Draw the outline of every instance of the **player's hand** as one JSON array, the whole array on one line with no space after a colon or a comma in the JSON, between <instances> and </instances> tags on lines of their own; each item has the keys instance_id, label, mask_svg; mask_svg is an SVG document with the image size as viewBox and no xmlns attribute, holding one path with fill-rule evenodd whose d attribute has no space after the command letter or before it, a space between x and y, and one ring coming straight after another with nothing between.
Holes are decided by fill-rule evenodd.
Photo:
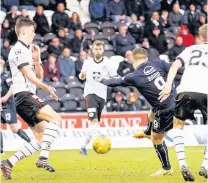
<instances>
[{"instance_id":1,"label":"player's hand","mask_svg":"<svg viewBox=\"0 0 208 183\"><path fill-rule=\"evenodd\" d=\"M35 62L39 62L40 61L40 57L41 53L39 46L35 45L33 47L32 55Z\"/></svg>"},{"instance_id":2,"label":"player's hand","mask_svg":"<svg viewBox=\"0 0 208 183\"><path fill-rule=\"evenodd\" d=\"M49 92L52 98L56 101L58 101L58 97L55 92L56 91L55 88L49 86L48 92Z\"/></svg>"},{"instance_id":3,"label":"player's hand","mask_svg":"<svg viewBox=\"0 0 208 183\"><path fill-rule=\"evenodd\" d=\"M81 80L87 79L86 78L86 73L85 72L81 72L79 76Z\"/></svg>"},{"instance_id":4,"label":"player's hand","mask_svg":"<svg viewBox=\"0 0 208 183\"><path fill-rule=\"evenodd\" d=\"M9 100L8 99L7 97L4 97L0 98L0 100L1 103L5 103Z\"/></svg>"},{"instance_id":5,"label":"player's hand","mask_svg":"<svg viewBox=\"0 0 208 183\"><path fill-rule=\"evenodd\" d=\"M168 98L171 92L171 88L172 90L171 86L166 85L164 89L161 91L159 95L160 95L158 99L159 99L161 103Z\"/></svg>"}]
</instances>

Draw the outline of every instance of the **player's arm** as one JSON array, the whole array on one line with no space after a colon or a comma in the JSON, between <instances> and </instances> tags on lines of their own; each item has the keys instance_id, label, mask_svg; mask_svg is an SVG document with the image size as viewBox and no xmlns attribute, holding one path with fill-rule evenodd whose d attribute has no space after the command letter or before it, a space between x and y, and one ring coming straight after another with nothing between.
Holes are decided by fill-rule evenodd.
<instances>
[{"instance_id":1,"label":"player's arm","mask_svg":"<svg viewBox=\"0 0 208 183\"><path fill-rule=\"evenodd\" d=\"M132 83L134 78L132 73L131 73L129 74L128 74L122 78L115 78L107 79L101 78L99 82L100 82L105 85L110 87L121 86L131 86L134 84Z\"/></svg>"},{"instance_id":2,"label":"player's arm","mask_svg":"<svg viewBox=\"0 0 208 183\"><path fill-rule=\"evenodd\" d=\"M10 87L10 88L5 96L1 97L1 103L6 103L11 96L13 95L12 91L12 87Z\"/></svg>"},{"instance_id":3,"label":"player's arm","mask_svg":"<svg viewBox=\"0 0 208 183\"><path fill-rule=\"evenodd\" d=\"M38 79L43 79L43 70L41 62L40 53L40 49L36 44L33 48L33 57L35 66L35 70L36 76Z\"/></svg>"},{"instance_id":4,"label":"player's arm","mask_svg":"<svg viewBox=\"0 0 208 183\"><path fill-rule=\"evenodd\" d=\"M58 101L58 98L56 94L55 93L53 88L45 84L39 79L36 76L32 70L31 70L29 65L25 64L19 67L19 68L22 73L23 73L26 78L38 87L50 93L54 100Z\"/></svg>"},{"instance_id":5,"label":"player's arm","mask_svg":"<svg viewBox=\"0 0 208 183\"><path fill-rule=\"evenodd\" d=\"M165 87L161 92L160 95L159 100L162 102L167 99L171 91L173 82L176 76L178 69L182 67L183 65L180 59L176 59L176 60L172 65L170 68L167 79Z\"/></svg>"}]
</instances>

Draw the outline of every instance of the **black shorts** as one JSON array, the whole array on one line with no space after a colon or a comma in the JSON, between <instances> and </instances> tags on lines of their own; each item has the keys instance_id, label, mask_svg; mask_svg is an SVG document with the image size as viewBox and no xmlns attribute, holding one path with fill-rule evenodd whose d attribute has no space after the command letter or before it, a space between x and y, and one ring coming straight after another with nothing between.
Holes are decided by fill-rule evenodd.
<instances>
[{"instance_id":1,"label":"black shorts","mask_svg":"<svg viewBox=\"0 0 208 183\"><path fill-rule=\"evenodd\" d=\"M98 119L99 122L101 117L102 111L103 109L105 104L105 100L102 98L94 94L90 94L86 96L86 106L88 114L88 119L92 121L92 120L97 119Z\"/></svg>"},{"instance_id":2,"label":"black shorts","mask_svg":"<svg viewBox=\"0 0 208 183\"><path fill-rule=\"evenodd\" d=\"M7 103L4 107L3 105L3 110L1 112L1 121L2 123L13 124L17 123L17 116L15 104L14 102L10 103Z\"/></svg>"},{"instance_id":3,"label":"black shorts","mask_svg":"<svg viewBox=\"0 0 208 183\"><path fill-rule=\"evenodd\" d=\"M173 128L174 111L175 107L175 103L174 102L167 108L162 110L158 110L154 109L154 118L152 127L152 131L155 133L162 133L167 132Z\"/></svg>"},{"instance_id":4,"label":"black shorts","mask_svg":"<svg viewBox=\"0 0 208 183\"><path fill-rule=\"evenodd\" d=\"M22 92L15 94L16 109L18 114L28 125L32 127L36 125L38 123L42 121L36 117L36 113L43 107L46 105L45 101L44 101L37 96L32 93L28 92Z\"/></svg>"},{"instance_id":5,"label":"black shorts","mask_svg":"<svg viewBox=\"0 0 208 183\"><path fill-rule=\"evenodd\" d=\"M184 121L187 119L193 120L195 119L194 114L195 110L200 110L202 114L203 118L204 124L207 124L207 95L205 94L193 92L182 92L184 93L180 93L177 97L176 100L175 117L181 120L185 120Z\"/></svg>"}]
</instances>

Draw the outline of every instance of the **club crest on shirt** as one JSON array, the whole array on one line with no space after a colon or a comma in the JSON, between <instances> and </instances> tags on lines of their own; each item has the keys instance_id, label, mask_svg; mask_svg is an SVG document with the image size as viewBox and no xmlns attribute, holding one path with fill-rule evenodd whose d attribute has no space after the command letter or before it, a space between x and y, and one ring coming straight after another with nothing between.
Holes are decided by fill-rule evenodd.
<instances>
[{"instance_id":1,"label":"club crest on shirt","mask_svg":"<svg viewBox=\"0 0 208 183\"><path fill-rule=\"evenodd\" d=\"M101 76L101 73L99 72L93 72L93 79L97 81Z\"/></svg>"},{"instance_id":2,"label":"club crest on shirt","mask_svg":"<svg viewBox=\"0 0 208 183\"><path fill-rule=\"evenodd\" d=\"M154 71L155 73L155 68L151 66L146 66L144 69L144 73L145 75L149 75L153 73Z\"/></svg>"}]
</instances>

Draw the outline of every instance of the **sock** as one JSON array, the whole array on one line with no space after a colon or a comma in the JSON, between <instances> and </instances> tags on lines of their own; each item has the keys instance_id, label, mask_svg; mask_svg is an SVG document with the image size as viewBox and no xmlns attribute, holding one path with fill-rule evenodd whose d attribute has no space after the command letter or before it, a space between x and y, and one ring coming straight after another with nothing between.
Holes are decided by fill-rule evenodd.
<instances>
[{"instance_id":1,"label":"sock","mask_svg":"<svg viewBox=\"0 0 208 183\"><path fill-rule=\"evenodd\" d=\"M148 121L147 129L143 132L147 135L151 135L152 125L152 121Z\"/></svg>"},{"instance_id":2,"label":"sock","mask_svg":"<svg viewBox=\"0 0 208 183\"><path fill-rule=\"evenodd\" d=\"M0 144L1 142L0 147L0 153L3 153L3 138L2 131L0 131Z\"/></svg>"},{"instance_id":3,"label":"sock","mask_svg":"<svg viewBox=\"0 0 208 183\"><path fill-rule=\"evenodd\" d=\"M87 148L86 147L90 142L92 139L92 133L93 133L97 132L99 125L98 123L94 123L90 124L90 125L87 130L88 131L86 135L86 137L84 143L81 147L83 148Z\"/></svg>"},{"instance_id":4,"label":"sock","mask_svg":"<svg viewBox=\"0 0 208 183\"><path fill-rule=\"evenodd\" d=\"M178 129L174 129L174 140L175 148L177 156L179 163L180 169L182 166L186 166L187 168L187 164L185 158L185 154L183 136L183 130L181 129L176 128Z\"/></svg>"},{"instance_id":5,"label":"sock","mask_svg":"<svg viewBox=\"0 0 208 183\"><path fill-rule=\"evenodd\" d=\"M23 130L19 129L17 132L18 135L23 139L29 143L31 140L28 136Z\"/></svg>"},{"instance_id":6,"label":"sock","mask_svg":"<svg viewBox=\"0 0 208 183\"><path fill-rule=\"evenodd\" d=\"M30 156L39 150L40 150L41 146L39 142L37 140L33 139L30 143L26 143L26 145L20 150L16 152L13 156L8 159L12 166L14 166L14 164L21 160L22 159L23 159Z\"/></svg>"},{"instance_id":7,"label":"sock","mask_svg":"<svg viewBox=\"0 0 208 183\"><path fill-rule=\"evenodd\" d=\"M58 123L50 122L49 122L44 131L42 142L41 149L40 158L48 158L49 155L49 151L51 147L51 145L55 139L58 134L60 127Z\"/></svg>"},{"instance_id":8,"label":"sock","mask_svg":"<svg viewBox=\"0 0 208 183\"><path fill-rule=\"evenodd\" d=\"M208 145L205 149L204 155L204 159L201 166L205 167L207 170L208 166Z\"/></svg>"},{"instance_id":9,"label":"sock","mask_svg":"<svg viewBox=\"0 0 208 183\"><path fill-rule=\"evenodd\" d=\"M157 155L161 162L162 166L165 170L170 170L171 168L169 161L168 152L167 146L166 145L164 140L162 143L158 145L154 145L154 147L156 151Z\"/></svg>"}]
</instances>

